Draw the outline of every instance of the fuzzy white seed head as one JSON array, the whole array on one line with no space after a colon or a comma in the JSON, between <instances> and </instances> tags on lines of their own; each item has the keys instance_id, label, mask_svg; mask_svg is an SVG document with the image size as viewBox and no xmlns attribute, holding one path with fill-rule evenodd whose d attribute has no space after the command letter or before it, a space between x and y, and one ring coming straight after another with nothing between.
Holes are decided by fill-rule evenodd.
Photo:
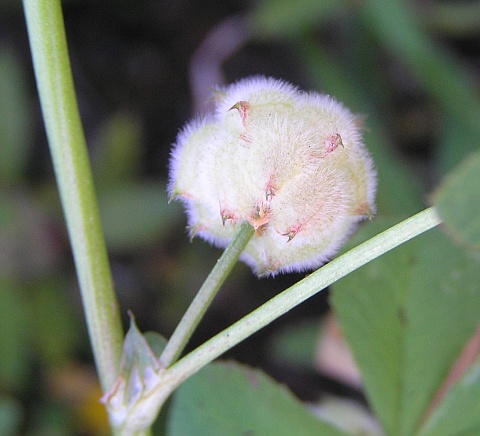
<instances>
[{"instance_id":1,"label":"fuzzy white seed head","mask_svg":"<svg viewBox=\"0 0 480 436\"><path fill-rule=\"evenodd\" d=\"M179 134L171 155L169 193L171 198L183 201L186 208L191 236L199 236L220 247L225 247L234 235L240 223L247 221L256 229L241 258L259 275L273 275L279 272L302 271L317 268L330 259L351 234L358 222L374 213L374 200L377 182L373 162L362 141L360 119L330 96L303 92L283 81L262 77L252 77L215 91L216 111L208 117L190 122Z\"/></svg>"}]
</instances>

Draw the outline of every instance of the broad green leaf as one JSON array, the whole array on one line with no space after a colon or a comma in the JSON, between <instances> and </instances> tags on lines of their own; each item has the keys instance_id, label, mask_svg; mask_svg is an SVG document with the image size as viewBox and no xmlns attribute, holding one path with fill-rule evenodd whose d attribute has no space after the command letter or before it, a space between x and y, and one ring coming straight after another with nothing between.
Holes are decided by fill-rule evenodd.
<instances>
[{"instance_id":1,"label":"broad green leaf","mask_svg":"<svg viewBox=\"0 0 480 436\"><path fill-rule=\"evenodd\" d=\"M245 435L252 434L265 436L318 435L328 436L341 435L345 433L314 417L289 391L262 372L236 363L214 363L206 367L183 384L175 394L172 403L168 423L168 436L196 435L201 436Z\"/></svg>"},{"instance_id":2,"label":"broad green leaf","mask_svg":"<svg viewBox=\"0 0 480 436\"><path fill-rule=\"evenodd\" d=\"M426 423L419 435L424 436L449 436L453 434L468 434L473 435L480 434L480 362L476 362L459 381L452 386L437 409Z\"/></svg>"},{"instance_id":3,"label":"broad green leaf","mask_svg":"<svg viewBox=\"0 0 480 436\"><path fill-rule=\"evenodd\" d=\"M449 175L435 193L434 202L439 214L443 220L449 234L457 241L465 245L480 251L480 151L478 151L468 157L453 171Z\"/></svg>"},{"instance_id":4,"label":"broad green leaf","mask_svg":"<svg viewBox=\"0 0 480 436\"><path fill-rule=\"evenodd\" d=\"M116 251L135 250L157 242L162 237L168 236L171 227L177 223L180 215L181 207L175 204L169 204L165 188L161 183L148 183L144 182L113 187L102 191L99 196L100 211L107 245L110 249Z\"/></svg>"},{"instance_id":5,"label":"broad green leaf","mask_svg":"<svg viewBox=\"0 0 480 436\"><path fill-rule=\"evenodd\" d=\"M413 435L435 394L443 383L451 366L480 321L480 264L454 245L439 230L433 230L379 258L333 285L332 301L342 327L362 373L368 398L387 435ZM376 222L371 228L382 225Z\"/></svg>"},{"instance_id":6,"label":"broad green leaf","mask_svg":"<svg viewBox=\"0 0 480 436\"><path fill-rule=\"evenodd\" d=\"M465 344L473 334L480 321L480 263L462 250L455 246L437 229L420 238L411 246L417 250L413 261L417 263L411 267L411 280L409 296L406 308L407 329L405 333L404 350L404 383L402 408L405 412L401 419L404 434L411 434L447 375L450 368L457 359Z\"/></svg>"},{"instance_id":7,"label":"broad green leaf","mask_svg":"<svg viewBox=\"0 0 480 436\"><path fill-rule=\"evenodd\" d=\"M333 286L331 297L334 309L359 366L365 383L365 389L375 413L389 435L392 431L397 424L400 405L400 377L402 361L402 316L409 278L404 272L409 270L411 251L409 245L403 245L370 263L341 280ZM385 224L378 219L362 230L363 236L372 236L385 229Z\"/></svg>"}]
</instances>

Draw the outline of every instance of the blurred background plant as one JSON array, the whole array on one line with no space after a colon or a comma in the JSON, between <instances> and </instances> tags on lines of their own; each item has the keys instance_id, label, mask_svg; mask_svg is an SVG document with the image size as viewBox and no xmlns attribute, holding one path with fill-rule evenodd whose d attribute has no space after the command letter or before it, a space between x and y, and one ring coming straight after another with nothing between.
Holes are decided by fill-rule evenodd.
<instances>
[{"instance_id":1,"label":"blurred background plant","mask_svg":"<svg viewBox=\"0 0 480 436\"><path fill-rule=\"evenodd\" d=\"M269 75L336 96L354 111L365 115L365 140L379 169L378 218L372 225L377 230L423 209L429 194L446 173L477 148L480 135L480 102L478 95L480 60L480 1L337 0L181 1L113 1L69 0L63 2L69 48L81 112L90 149L108 248L124 321L128 308L135 313L140 329L158 331L168 337L220 253L200 241L187 241L183 211L177 204L167 205L165 186L170 145L186 120L209 109L206 100L211 85L230 82L252 74ZM35 87L21 3L7 0L0 1L0 360L0 434L109 434L94 370L74 270L57 193ZM321 293L229 352L226 356L259 368L285 384L303 401L315 402L329 394L355 400L355 409L366 404L358 373L349 356L334 317L329 314L328 293ZM194 347L304 276L293 274L271 279L256 279L244 265L238 265L190 343ZM411 251L381 285L394 286L416 261ZM428 268L438 271L444 266L431 260L415 273L422 278ZM448 263L451 255L439 236L433 238ZM340 282L337 300L348 294L347 280ZM456 348L472 333L467 327ZM365 286L350 282L348 290ZM372 233L368 224L361 233ZM480 319L472 315L471 326Z\"/></svg>"}]
</instances>

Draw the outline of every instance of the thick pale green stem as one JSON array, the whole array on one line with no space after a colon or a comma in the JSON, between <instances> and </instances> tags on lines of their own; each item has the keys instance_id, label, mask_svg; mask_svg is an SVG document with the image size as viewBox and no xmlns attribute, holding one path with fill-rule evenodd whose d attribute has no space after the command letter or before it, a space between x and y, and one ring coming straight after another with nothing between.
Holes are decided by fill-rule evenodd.
<instances>
[{"instance_id":1,"label":"thick pale green stem","mask_svg":"<svg viewBox=\"0 0 480 436\"><path fill-rule=\"evenodd\" d=\"M24 7L38 90L51 153L75 261L89 333L101 384L104 391L109 389L117 377L122 350L123 334L105 245L101 227L86 144L78 110L69 60L60 0L23 0Z\"/></svg>"},{"instance_id":2,"label":"thick pale green stem","mask_svg":"<svg viewBox=\"0 0 480 436\"><path fill-rule=\"evenodd\" d=\"M304 279L273 298L231 326L209 340L180 360L168 370L170 380L175 380L176 386L204 366L234 346L290 310L346 275L401 244L439 224L441 221L434 208L429 208L385 231L335 259Z\"/></svg>"},{"instance_id":3,"label":"thick pale green stem","mask_svg":"<svg viewBox=\"0 0 480 436\"><path fill-rule=\"evenodd\" d=\"M204 314L224 281L237 261L240 255L251 238L254 232L253 228L248 222L244 222L240 227L232 241L217 262L184 315L166 346L160 358L161 365L168 367L177 360Z\"/></svg>"}]
</instances>

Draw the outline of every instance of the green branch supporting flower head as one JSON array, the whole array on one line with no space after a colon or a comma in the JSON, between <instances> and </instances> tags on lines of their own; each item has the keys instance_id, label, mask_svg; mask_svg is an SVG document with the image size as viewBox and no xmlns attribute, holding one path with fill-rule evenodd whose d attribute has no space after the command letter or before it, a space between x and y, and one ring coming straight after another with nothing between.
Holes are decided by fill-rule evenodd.
<instances>
[{"instance_id":1,"label":"green branch supporting flower head","mask_svg":"<svg viewBox=\"0 0 480 436\"><path fill-rule=\"evenodd\" d=\"M255 234L241 257L260 275L273 275L279 272L300 271L317 268L334 255L361 219L371 216L375 208L376 174L373 163L361 139L361 121L344 106L329 96L302 92L290 84L270 78L255 77L242 80L215 93L217 108L210 117L190 122L179 135L172 154L169 189L171 198L178 198L186 204L190 232L220 246L225 246L233 236L239 224L248 221L255 229Z\"/></svg>"}]
</instances>

